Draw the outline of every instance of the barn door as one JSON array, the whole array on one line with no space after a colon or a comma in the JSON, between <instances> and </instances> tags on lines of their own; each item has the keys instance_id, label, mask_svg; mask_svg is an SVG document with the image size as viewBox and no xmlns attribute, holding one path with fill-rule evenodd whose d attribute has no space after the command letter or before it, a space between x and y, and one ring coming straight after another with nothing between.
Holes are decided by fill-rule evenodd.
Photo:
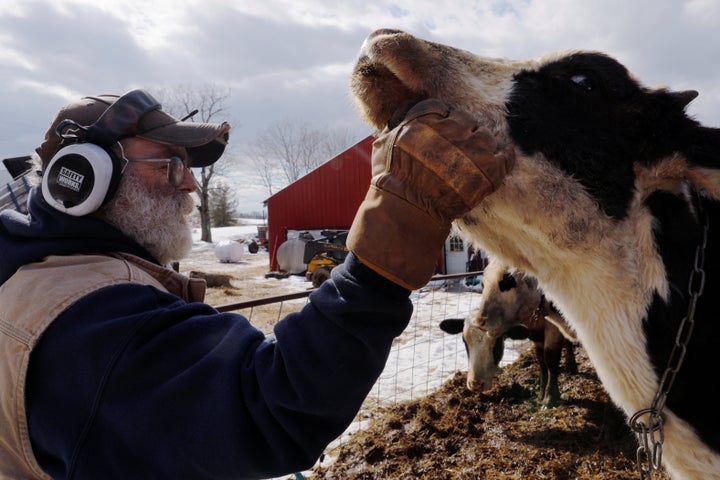
<instances>
[{"instance_id":1,"label":"barn door","mask_svg":"<svg viewBox=\"0 0 720 480\"><path fill-rule=\"evenodd\" d=\"M450 235L446 240L446 246L445 250L446 254L446 262L447 274L462 273L466 271L466 264L468 260L467 245L459 235Z\"/></svg>"}]
</instances>

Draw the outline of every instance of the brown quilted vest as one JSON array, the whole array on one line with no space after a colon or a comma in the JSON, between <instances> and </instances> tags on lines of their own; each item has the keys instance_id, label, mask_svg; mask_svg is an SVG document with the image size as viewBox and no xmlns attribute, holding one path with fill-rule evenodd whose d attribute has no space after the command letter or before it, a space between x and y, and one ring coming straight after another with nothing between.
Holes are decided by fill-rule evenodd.
<instances>
[{"instance_id":1,"label":"brown quilted vest","mask_svg":"<svg viewBox=\"0 0 720 480\"><path fill-rule=\"evenodd\" d=\"M204 301L205 280L190 279L178 273L129 254L116 253L108 255L51 256L40 262L23 266L6 282L0 287L0 479L51 479L40 467L33 453L29 436L25 407L25 380L31 352L45 330L57 316L82 297L104 287L128 282L150 285L173 294L187 301Z\"/></svg>"}]
</instances>

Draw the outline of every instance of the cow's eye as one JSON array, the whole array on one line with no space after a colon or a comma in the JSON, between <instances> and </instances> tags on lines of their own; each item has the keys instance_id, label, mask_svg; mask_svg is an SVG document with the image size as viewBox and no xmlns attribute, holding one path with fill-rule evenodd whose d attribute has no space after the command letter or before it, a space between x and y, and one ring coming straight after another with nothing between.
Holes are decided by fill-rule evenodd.
<instances>
[{"instance_id":1,"label":"cow's eye","mask_svg":"<svg viewBox=\"0 0 720 480\"><path fill-rule=\"evenodd\" d=\"M593 84L589 77L583 74L577 74L570 77L570 81L588 91L593 90Z\"/></svg>"}]
</instances>

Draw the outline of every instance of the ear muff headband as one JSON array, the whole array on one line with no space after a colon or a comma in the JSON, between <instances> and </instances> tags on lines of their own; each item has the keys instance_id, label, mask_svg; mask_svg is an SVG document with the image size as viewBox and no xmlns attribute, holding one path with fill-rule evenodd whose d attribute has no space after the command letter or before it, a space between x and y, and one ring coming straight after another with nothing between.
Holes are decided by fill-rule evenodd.
<instances>
[{"instance_id":1,"label":"ear muff headband","mask_svg":"<svg viewBox=\"0 0 720 480\"><path fill-rule=\"evenodd\" d=\"M106 148L121 139L136 133L141 118L150 112L161 107L160 103L144 90L138 89L129 92L119 98L99 117L97 121L86 129L86 141Z\"/></svg>"},{"instance_id":2,"label":"ear muff headband","mask_svg":"<svg viewBox=\"0 0 720 480\"><path fill-rule=\"evenodd\" d=\"M126 137L131 136L137 132L138 124L143 117L152 111L161 108L160 103L144 90L138 89L129 92L119 98L107 108L93 124L88 126L83 126L70 119L63 120L55 128L56 134L65 139L74 142L86 142L93 143L105 148ZM105 103L106 101L98 97L87 97ZM67 129L71 133L65 133Z\"/></svg>"},{"instance_id":3,"label":"ear muff headband","mask_svg":"<svg viewBox=\"0 0 720 480\"><path fill-rule=\"evenodd\" d=\"M80 216L90 214L99 208L107 198L113 176L114 164L107 151L96 145L87 143L71 145L60 150L50 161L42 178L42 193L45 200L54 208L69 215Z\"/></svg>"}]
</instances>

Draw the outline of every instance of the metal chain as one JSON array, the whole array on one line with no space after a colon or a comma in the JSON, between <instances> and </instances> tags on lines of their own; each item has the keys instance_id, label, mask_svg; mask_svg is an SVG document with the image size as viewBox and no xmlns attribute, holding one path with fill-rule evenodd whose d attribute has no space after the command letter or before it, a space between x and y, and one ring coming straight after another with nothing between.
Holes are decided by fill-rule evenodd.
<instances>
[{"instance_id":1,"label":"metal chain","mask_svg":"<svg viewBox=\"0 0 720 480\"><path fill-rule=\"evenodd\" d=\"M688 291L690 298L687 314L680 322L674 345L654 399L650 407L639 411L630 418L629 425L636 435L638 439L639 446L636 452L636 461L641 480L652 480L652 470L659 470L661 466L664 438L664 420L662 414L669 392L682 365L692 333L694 326L694 317L698 299L702 295L705 284L705 275L704 266L709 224L708 216L703 210L698 195L698 214L703 227L702 237L696 248L694 263L688 284ZM647 423L643 421L642 417L647 417Z\"/></svg>"}]
</instances>

